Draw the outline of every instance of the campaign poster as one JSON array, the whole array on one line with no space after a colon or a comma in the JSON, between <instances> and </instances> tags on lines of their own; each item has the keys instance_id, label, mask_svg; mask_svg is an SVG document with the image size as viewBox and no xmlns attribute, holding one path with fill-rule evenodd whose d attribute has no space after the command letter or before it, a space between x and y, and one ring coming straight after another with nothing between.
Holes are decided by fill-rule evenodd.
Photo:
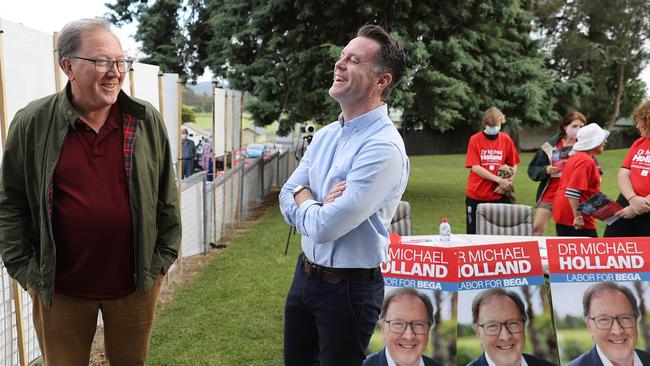
<instances>
[{"instance_id":1,"label":"campaign poster","mask_svg":"<svg viewBox=\"0 0 650 366\"><path fill-rule=\"evenodd\" d=\"M545 283L544 273L538 243L534 242L507 243L462 247L457 248L458 268L458 289L457 366L464 366L474 362L479 365L487 365L489 360L494 364L516 364L523 358L528 365L545 364L558 364L557 342L553 325L548 286Z\"/></svg>"},{"instance_id":2,"label":"campaign poster","mask_svg":"<svg viewBox=\"0 0 650 366\"><path fill-rule=\"evenodd\" d=\"M385 296L402 287L411 287L426 295L432 304L434 321L427 334L416 337L424 342L426 346L422 354L448 366L455 366L456 319L455 315L457 263L455 256L455 248L447 248L439 247L431 240L420 238L410 238L405 236L391 243L389 247L389 261L380 265L385 283ZM380 321L377 325L369 346L368 354L376 352L385 347L386 343L382 333Z\"/></svg>"},{"instance_id":3,"label":"campaign poster","mask_svg":"<svg viewBox=\"0 0 650 366\"><path fill-rule=\"evenodd\" d=\"M650 290L648 286L650 278L650 239L643 237L626 238L577 238L547 239L547 246L554 316L558 337L562 365L579 366L597 364L633 364L637 356L642 365L650 365L650 355L647 351L650 345L650 330L647 307L650 302ZM603 358L607 358L610 363L603 363Z\"/></svg>"}]
</instances>

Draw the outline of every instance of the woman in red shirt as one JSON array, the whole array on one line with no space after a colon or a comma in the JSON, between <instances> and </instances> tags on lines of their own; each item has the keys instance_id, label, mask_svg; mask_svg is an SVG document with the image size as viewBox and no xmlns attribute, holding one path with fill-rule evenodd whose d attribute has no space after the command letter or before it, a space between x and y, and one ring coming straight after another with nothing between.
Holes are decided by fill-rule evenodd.
<instances>
[{"instance_id":1,"label":"woman in red shirt","mask_svg":"<svg viewBox=\"0 0 650 366\"><path fill-rule=\"evenodd\" d=\"M534 235L543 235L552 215L552 205L558 188L563 166L566 162L568 158L568 154L571 150L571 146L575 143L578 130L586 124L587 120L585 116L579 112L570 112L563 117L558 126L559 132L547 140L540 148L535 155L528 168L528 175L534 181L540 182L537 192L536 198L537 206L534 219L533 230Z\"/></svg>"},{"instance_id":2,"label":"woman in red shirt","mask_svg":"<svg viewBox=\"0 0 650 366\"><path fill-rule=\"evenodd\" d=\"M517 151L511 138L506 134L500 132L501 126L505 121L505 116L497 107L491 107L484 112L482 119L484 130L472 135L469 140L465 166L470 169L466 190L466 214L467 234L476 234L476 206L481 203L509 203L509 199L504 195L512 189L512 180L516 171L517 165L520 161ZM512 178L502 178L497 175L499 168L506 164L513 168Z\"/></svg>"},{"instance_id":3,"label":"woman in red shirt","mask_svg":"<svg viewBox=\"0 0 650 366\"><path fill-rule=\"evenodd\" d=\"M650 236L650 187L650 101L646 101L636 108L632 116L641 137L635 141L627 153L617 177L618 184L621 194L616 201L626 208L617 213L621 218L605 229L605 237Z\"/></svg>"},{"instance_id":4,"label":"woman in red shirt","mask_svg":"<svg viewBox=\"0 0 650 366\"><path fill-rule=\"evenodd\" d=\"M604 130L595 122L580 129L577 134L577 141L573 146L574 153L568 160L563 169L563 173L560 179L560 186L553 202L553 217L556 223L556 232L558 236L581 236L598 237L594 219L591 215L583 215L577 210L580 203L584 202L599 191L601 186L601 178L599 170L593 156L601 153L604 149L609 132Z\"/></svg>"}]
</instances>

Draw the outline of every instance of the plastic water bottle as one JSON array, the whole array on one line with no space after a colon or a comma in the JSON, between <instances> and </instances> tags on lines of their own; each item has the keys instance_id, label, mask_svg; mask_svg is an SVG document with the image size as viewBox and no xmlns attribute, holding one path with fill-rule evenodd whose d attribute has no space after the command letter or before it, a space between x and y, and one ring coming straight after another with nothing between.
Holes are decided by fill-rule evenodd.
<instances>
[{"instance_id":1,"label":"plastic water bottle","mask_svg":"<svg viewBox=\"0 0 650 366\"><path fill-rule=\"evenodd\" d=\"M439 240L442 242L449 242L451 237L451 227L449 223L447 218L443 218L439 227Z\"/></svg>"}]
</instances>

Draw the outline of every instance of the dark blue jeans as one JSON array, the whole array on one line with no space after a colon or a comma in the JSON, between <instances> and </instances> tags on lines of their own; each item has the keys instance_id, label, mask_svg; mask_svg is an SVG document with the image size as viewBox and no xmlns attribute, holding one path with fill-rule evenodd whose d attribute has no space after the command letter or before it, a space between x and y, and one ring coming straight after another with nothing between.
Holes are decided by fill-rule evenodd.
<instances>
[{"instance_id":1,"label":"dark blue jeans","mask_svg":"<svg viewBox=\"0 0 650 366\"><path fill-rule=\"evenodd\" d=\"M308 276L303 267L303 254L299 255L295 271L294 279L286 300L285 315L284 358L286 366L306 366L310 365L329 366L360 366L365 358L365 353L380 313L384 292L384 282L380 274L371 280L361 281L342 281L337 284L331 284L315 277Z\"/></svg>"},{"instance_id":2,"label":"dark blue jeans","mask_svg":"<svg viewBox=\"0 0 650 366\"><path fill-rule=\"evenodd\" d=\"M184 178L188 177L192 175L194 170L193 160L189 159L182 159L182 178Z\"/></svg>"}]
</instances>

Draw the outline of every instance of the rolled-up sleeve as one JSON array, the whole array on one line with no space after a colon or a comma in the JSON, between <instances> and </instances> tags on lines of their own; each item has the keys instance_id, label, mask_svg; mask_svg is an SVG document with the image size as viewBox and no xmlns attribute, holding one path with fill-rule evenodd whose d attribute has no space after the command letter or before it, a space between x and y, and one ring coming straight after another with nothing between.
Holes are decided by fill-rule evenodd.
<instances>
[{"instance_id":1,"label":"rolled-up sleeve","mask_svg":"<svg viewBox=\"0 0 650 366\"><path fill-rule=\"evenodd\" d=\"M295 218L298 207L293 196L293 190L299 185L305 185L309 186L309 170L311 158L310 148L309 150L308 148L305 154L300 161L299 165L289 178L282 188L279 195L280 210L285 220L289 225L294 226L296 221Z\"/></svg>"}]
</instances>

